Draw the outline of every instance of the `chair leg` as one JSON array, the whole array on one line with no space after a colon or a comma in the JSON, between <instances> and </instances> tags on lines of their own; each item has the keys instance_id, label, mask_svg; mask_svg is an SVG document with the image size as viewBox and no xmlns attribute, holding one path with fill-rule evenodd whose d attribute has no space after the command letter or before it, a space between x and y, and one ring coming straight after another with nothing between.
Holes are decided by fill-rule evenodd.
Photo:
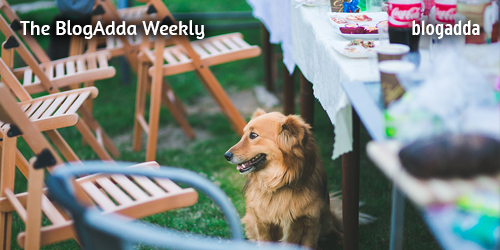
<instances>
[{"instance_id":1,"label":"chair leg","mask_svg":"<svg viewBox=\"0 0 500 250\"><path fill-rule=\"evenodd\" d=\"M3 138L1 152L0 179L0 196L5 198L5 194L4 190L7 189L14 190L15 172L16 151L17 149L16 145L17 141L17 138L11 138L3 135ZM11 249L11 241L12 219L12 212L5 213L1 212L0 215L0 249L7 250Z\"/></svg>"},{"instance_id":2,"label":"chair leg","mask_svg":"<svg viewBox=\"0 0 500 250\"><path fill-rule=\"evenodd\" d=\"M40 249L41 241L41 231L42 215L41 204L44 181L44 169L31 169L29 173L29 177L28 192L31 196L27 201L27 206L26 210L27 214L27 221L25 222L26 228L26 239L25 250L36 250Z\"/></svg>"},{"instance_id":3,"label":"chair leg","mask_svg":"<svg viewBox=\"0 0 500 250\"><path fill-rule=\"evenodd\" d=\"M167 107L174 118L181 127L186 135L190 139L194 139L196 135L194 130L190 125L186 117L186 113L183 106L177 98L172 89L165 79L163 81L163 88L164 92L162 97L163 104Z\"/></svg>"},{"instance_id":4,"label":"chair leg","mask_svg":"<svg viewBox=\"0 0 500 250\"><path fill-rule=\"evenodd\" d=\"M163 95L163 100L162 100L164 103L170 100L180 112L186 117L188 116L188 114L184 105L181 100L175 93L168 83L164 80L163 83L164 88L166 84L166 86L167 86L165 90L165 95ZM168 98L169 100L165 100Z\"/></svg>"},{"instance_id":5,"label":"chair leg","mask_svg":"<svg viewBox=\"0 0 500 250\"><path fill-rule=\"evenodd\" d=\"M151 88L151 99L150 103L149 124L149 131L147 140L146 157L146 161L153 161L155 160L157 144L157 136L159 125L159 119L161 103L162 85L162 76L158 77L153 77L153 80Z\"/></svg>"},{"instance_id":6,"label":"chair leg","mask_svg":"<svg viewBox=\"0 0 500 250\"><path fill-rule=\"evenodd\" d=\"M48 130L50 131L45 131L46 134L60 152L68 162L80 162L80 160L76 154L62 137L58 131L56 130Z\"/></svg>"},{"instance_id":7,"label":"chair leg","mask_svg":"<svg viewBox=\"0 0 500 250\"><path fill-rule=\"evenodd\" d=\"M93 111L93 103L94 99L89 99L85 101L84 104L90 112L92 115ZM90 87L95 86L94 81L88 81L90 82L85 82L83 87Z\"/></svg>"},{"instance_id":8,"label":"chair leg","mask_svg":"<svg viewBox=\"0 0 500 250\"><path fill-rule=\"evenodd\" d=\"M95 133L99 133L102 137L102 140L105 148L110 152L113 157L117 158L121 155L118 149L112 140L92 115L92 114L86 106L82 106L79 110L81 117L84 121Z\"/></svg>"},{"instance_id":9,"label":"chair leg","mask_svg":"<svg viewBox=\"0 0 500 250\"><path fill-rule=\"evenodd\" d=\"M246 122L239 112L235 107L229 97L213 74L207 67L195 70L198 77L215 100L235 131L239 136L243 136L243 129L246 125Z\"/></svg>"},{"instance_id":10,"label":"chair leg","mask_svg":"<svg viewBox=\"0 0 500 250\"><path fill-rule=\"evenodd\" d=\"M29 168L29 163L26 159L17 148L16 153L16 166L25 177L27 180L28 176Z\"/></svg>"},{"instance_id":11,"label":"chair leg","mask_svg":"<svg viewBox=\"0 0 500 250\"><path fill-rule=\"evenodd\" d=\"M12 212L4 213L3 213L4 212L0 213L0 229L1 233L0 238L0 249L3 250L10 250L11 248L11 239L12 229L11 231L12 225Z\"/></svg>"},{"instance_id":12,"label":"chair leg","mask_svg":"<svg viewBox=\"0 0 500 250\"><path fill-rule=\"evenodd\" d=\"M148 73L148 69L151 64L140 62L138 68L138 78L136 94L136 101L134 121L133 134L133 151L140 151L142 147L142 143L143 129L139 121L139 117L144 118L145 107L146 101L147 85L150 80Z\"/></svg>"},{"instance_id":13,"label":"chair leg","mask_svg":"<svg viewBox=\"0 0 500 250\"><path fill-rule=\"evenodd\" d=\"M79 120L75 126L79 131L82 135L83 139L84 139L88 142L91 147L101 160L113 161L113 160L106 150L99 143L92 133L92 132L89 127L83 120Z\"/></svg>"}]
</instances>

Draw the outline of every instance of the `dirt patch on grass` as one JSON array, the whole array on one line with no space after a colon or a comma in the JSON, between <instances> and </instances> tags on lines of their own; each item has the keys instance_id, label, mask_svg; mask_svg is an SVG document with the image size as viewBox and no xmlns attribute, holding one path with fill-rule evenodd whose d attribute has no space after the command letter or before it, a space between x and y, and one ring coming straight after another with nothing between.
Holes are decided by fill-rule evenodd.
<instances>
[{"instance_id":1,"label":"dirt patch on grass","mask_svg":"<svg viewBox=\"0 0 500 250\"><path fill-rule=\"evenodd\" d=\"M158 149L181 149L189 150L189 146L201 141L207 140L215 137L207 131L194 127L196 138L193 140L189 140L177 123L171 123L169 124L161 124L158 133ZM229 89L228 94L234 105L244 117L249 117L258 108L262 108L268 111L282 111L281 105L270 109L268 108L264 108L258 101L253 90L236 91L235 89ZM192 105L186 105L188 116L199 114L211 115L221 112L218 106L210 96L205 96L200 98ZM113 140L120 149L121 151L130 152L132 151L132 131L113 138ZM146 138L144 135L143 140L143 145L145 148L146 142Z\"/></svg>"}]
</instances>

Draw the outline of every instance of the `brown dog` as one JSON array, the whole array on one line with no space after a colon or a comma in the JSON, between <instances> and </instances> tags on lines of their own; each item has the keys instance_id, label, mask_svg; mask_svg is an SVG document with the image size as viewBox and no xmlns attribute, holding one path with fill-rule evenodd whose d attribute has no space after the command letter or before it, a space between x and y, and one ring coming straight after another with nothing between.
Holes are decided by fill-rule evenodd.
<instances>
[{"instance_id":1,"label":"brown dog","mask_svg":"<svg viewBox=\"0 0 500 250\"><path fill-rule=\"evenodd\" d=\"M250 240L267 241L283 241L316 249L319 237L334 237L338 239L342 238L342 223L340 217L330 210L330 199L327 189L327 182L326 173L317 151L316 143L311 131L311 127L298 116L294 115L285 116L279 112L267 113L261 110L257 110L244 130L244 134L240 141L225 153L225 157L230 163L237 164L237 170L248 177L245 187L246 203L246 214L242 220L245 225L246 235Z\"/></svg>"}]
</instances>

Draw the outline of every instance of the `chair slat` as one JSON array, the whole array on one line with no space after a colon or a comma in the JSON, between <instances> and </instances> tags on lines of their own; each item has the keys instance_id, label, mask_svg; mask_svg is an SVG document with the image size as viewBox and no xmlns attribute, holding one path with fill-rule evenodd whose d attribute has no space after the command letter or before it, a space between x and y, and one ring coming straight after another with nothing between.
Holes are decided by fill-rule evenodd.
<instances>
[{"instance_id":1,"label":"chair slat","mask_svg":"<svg viewBox=\"0 0 500 250\"><path fill-rule=\"evenodd\" d=\"M215 55L220 54L220 52L213 46L209 43L203 43L202 46L209 51L212 56Z\"/></svg>"},{"instance_id":2,"label":"chair slat","mask_svg":"<svg viewBox=\"0 0 500 250\"><path fill-rule=\"evenodd\" d=\"M117 184L131 196L136 200L141 200L146 199L150 196L147 194L135 184L125 176L123 175L113 175L112 178Z\"/></svg>"},{"instance_id":3,"label":"chair slat","mask_svg":"<svg viewBox=\"0 0 500 250\"><path fill-rule=\"evenodd\" d=\"M222 39L222 42L232 49L233 50L240 50L240 49L233 41L228 38L224 38L226 39Z\"/></svg>"},{"instance_id":4,"label":"chair slat","mask_svg":"<svg viewBox=\"0 0 500 250\"><path fill-rule=\"evenodd\" d=\"M30 103L26 104L21 105L21 108L24 113L30 106L32 104Z\"/></svg>"},{"instance_id":5,"label":"chair slat","mask_svg":"<svg viewBox=\"0 0 500 250\"><path fill-rule=\"evenodd\" d=\"M223 43L219 42L221 41L215 40L217 41L213 41L213 45L222 52L229 52L228 46L227 48Z\"/></svg>"},{"instance_id":6,"label":"chair slat","mask_svg":"<svg viewBox=\"0 0 500 250\"><path fill-rule=\"evenodd\" d=\"M76 73L75 64L75 62L73 61L67 61L66 63L66 67L67 75L72 75Z\"/></svg>"},{"instance_id":7,"label":"chair slat","mask_svg":"<svg viewBox=\"0 0 500 250\"><path fill-rule=\"evenodd\" d=\"M41 100L37 101L35 101L26 112L26 115L29 117L34 113L43 101Z\"/></svg>"},{"instance_id":8,"label":"chair slat","mask_svg":"<svg viewBox=\"0 0 500 250\"><path fill-rule=\"evenodd\" d=\"M78 59L77 62L77 72L80 73L87 70L86 69L86 68L84 59Z\"/></svg>"},{"instance_id":9,"label":"chair slat","mask_svg":"<svg viewBox=\"0 0 500 250\"><path fill-rule=\"evenodd\" d=\"M106 47L107 49L111 49L115 48L115 37L113 36L106 36Z\"/></svg>"},{"instance_id":10,"label":"chair slat","mask_svg":"<svg viewBox=\"0 0 500 250\"><path fill-rule=\"evenodd\" d=\"M162 195L166 193L153 182L148 178L143 176L132 176L133 179L145 190L151 195L154 196Z\"/></svg>"},{"instance_id":11,"label":"chair slat","mask_svg":"<svg viewBox=\"0 0 500 250\"><path fill-rule=\"evenodd\" d=\"M232 40L243 49L251 47L251 45L250 45L246 42L240 37L232 37Z\"/></svg>"},{"instance_id":12,"label":"chair slat","mask_svg":"<svg viewBox=\"0 0 500 250\"><path fill-rule=\"evenodd\" d=\"M111 197L121 205L125 205L133 203L133 200L112 182L109 178L105 177L97 179L96 178L96 183L100 185Z\"/></svg>"},{"instance_id":13,"label":"chair slat","mask_svg":"<svg viewBox=\"0 0 500 250\"><path fill-rule=\"evenodd\" d=\"M163 52L163 56L164 58L169 64L174 65L179 63L174 57L171 53L173 51L169 50L167 50Z\"/></svg>"},{"instance_id":14,"label":"chair slat","mask_svg":"<svg viewBox=\"0 0 500 250\"><path fill-rule=\"evenodd\" d=\"M52 103L54 99L55 98L48 98L44 100L43 103L31 117L30 115L30 118L31 120L36 119L38 119L46 110Z\"/></svg>"},{"instance_id":15,"label":"chair slat","mask_svg":"<svg viewBox=\"0 0 500 250\"><path fill-rule=\"evenodd\" d=\"M46 111L39 117L41 118L45 118L50 117L59 106L66 98L66 96L58 96L54 101L50 106L50 107L46 109Z\"/></svg>"},{"instance_id":16,"label":"chair slat","mask_svg":"<svg viewBox=\"0 0 500 250\"><path fill-rule=\"evenodd\" d=\"M61 63L56 64L56 76L55 78L63 77L64 75L64 63L61 62Z\"/></svg>"},{"instance_id":17,"label":"chair slat","mask_svg":"<svg viewBox=\"0 0 500 250\"><path fill-rule=\"evenodd\" d=\"M37 78L39 77L35 75L34 78L33 84L39 84L41 82L39 78Z\"/></svg>"},{"instance_id":18,"label":"chair slat","mask_svg":"<svg viewBox=\"0 0 500 250\"><path fill-rule=\"evenodd\" d=\"M80 183L81 187L101 209L106 210L110 210L116 208L116 205L99 189L91 182L90 181L88 182L84 182Z\"/></svg>"},{"instance_id":19,"label":"chair slat","mask_svg":"<svg viewBox=\"0 0 500 250\"><path fill-rule=\"evenodd\" d=\"M46 69L45 73L49 79L50 80L52 80L54 77L54 66L51 64L47 66Z\"/></svg>"},{"instance_id":20,"label":"chair slat","mask_svg":"<svg viewBox=\"0 0 500 250\"><path fill-rule=\"evenodd\" d=\"M189 58L182 52L179 50L175 49L172 51L174 55L178 58L181 63L184 63L189 61Z\"/></svg>"},{"instance_id":21,"label":"chair slat","mask_svg":"<svg viewBox=\"0 0 500 250\"><path fill-rule=\"evenodd\" d=\"M80 94L73 104L71 106L66 113L74 113L78 110L85 100L89 97L90 93L90 91L85 91L87 92L80 93Z\"/></svg>"},{"instance_id":22,"label":"chair slat","mask_svg":"<svg viewBox=\"0 0 500 250\"><path fill-rule=\"evenodd\" d=\"M201 46L197 45L194 45L192 46L193 48L200 56L202 58L208 57L209 55Z\"/></svg>"},{"instance_id":23,"label":"chair slat","mask_svg":"<svg viewBox=\"0 0 500 250\"><path fill-rule=\"evenodd\" d=\"M29 69L25 71L24 70L23 85L28 86L26 85L31 85L32 83L32 71L33 70Z\"/></svg>"},{"instance_id":24,"label":"chair slat","mask_svg":"<svg viewBox=\"0 0 500 250\"><path fill-rule=\"evenodd\" d=\"M59 108L55 113L54 116L62 115L66 112L73 102L78 96L80 94L76 93L73 93L75 94L70 94Z\"/></svg>"},{"instance_id":25,"label":"chair slat","mask_svg":"<svg viewBox=\"0 0 500 250\"><path fill-rule=\"evenodd\" d=\"M161 187L169 192L175 192L180 191L183 189L180 187L172 181L168 179L159 178L155 178L156 183L161 186Z\"/></svg>"},{"instance_id":26,"label":"chair slat","mask_svg":"<svg viewBox=\"0 0 500 250\"><path fill-rule=\"evenodd\" d=\"M54 205L47 197L46 195L42 195L42 201L41 206L43 211L47 217L52 223L53 225L60 224L66 222L66 220L64 217Z\"/></svg>"},{"instance_id":27,"label":"chair slat","mask_svg":"<svg viewBox=\"0 0 500 250\"><path fill-rule=\"evenodd\" d=\"M123 43L119 37L117 36L115 37L116 41L116 47L123 47Z\"/></svg>"},{"instance_id":28,"label":"chair slat","mask_svg":"<svg viewBox=\"0 0 500 250\"><path fill-rule=\"evenodd\" d=\"M102 68L108 67L108 63L107 56L104 54L100 54L99 53L98 58L99 67Z\"/></svg>"}]
</instances>

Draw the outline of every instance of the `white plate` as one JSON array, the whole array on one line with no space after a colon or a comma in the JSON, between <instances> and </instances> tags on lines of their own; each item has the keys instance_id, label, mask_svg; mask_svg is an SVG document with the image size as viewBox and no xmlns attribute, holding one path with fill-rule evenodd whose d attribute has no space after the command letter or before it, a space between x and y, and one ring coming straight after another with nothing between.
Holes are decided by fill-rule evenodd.
<instances>
[{"instance_id":1,"label":"white plate","mask_svg":"<svg viewBox=\"0 0 500 250\"><path fill-rule=\"evenodd\" d=\"M301 4L305 6L311 7L318 6L330 5L330 1L328 0L295 0L299 5Z\"/></svg>"},{"instance_id":2,"label":"white plate","mask_svg":"<svg viewBox=\"0 0 500 250\"><path fill-rule=\"evenodd\" d=\"M365 15L371 18L373 21L356 22L356 21L346 19L347 23L351 24L355 23L359 25L368 25L374 27L381 21L385 21L388 20L388 16L386 12L372 12L366 13L368 12L356 13L336 13L328 12L327 15L330 22L334 28L335 32L339 34L348 39L362 39L369 40L378 39L378 33L374 34L345 34L341 32L339 28L346 24L339 24L333 21L330 17L339 17L345 19L346 16L351 15Z\"/></svg>"},{"instance_id":3,"label":"white plate","mask_svg":"<svg viewBox=\"0 0 500 250\"><path fill-rule=\"evenodd\" d=\"M302 4L303 6L314 7L315 5L314 3L316 2L313 0L295 0L299 5Z\"/></svg>"},{"instance_id":4,"label":"white plate","mask_svg":"<svg viewBox=\"0 0 500 250\"><path fill-rule=\"evenodd\" d=\"M346 46L352 42L350 41L334 41L332 45L333 45L333 48L341 54L347 57L354 58L368 58L370 55L370 53L377 53L372 49L367 49L361 46L357 47L359 48L358 52L348 52L348 51L344 49L349 46ZM379 41L374 41L374 46L376 47L380 45Z\"/></svg>"}]
</instances>

